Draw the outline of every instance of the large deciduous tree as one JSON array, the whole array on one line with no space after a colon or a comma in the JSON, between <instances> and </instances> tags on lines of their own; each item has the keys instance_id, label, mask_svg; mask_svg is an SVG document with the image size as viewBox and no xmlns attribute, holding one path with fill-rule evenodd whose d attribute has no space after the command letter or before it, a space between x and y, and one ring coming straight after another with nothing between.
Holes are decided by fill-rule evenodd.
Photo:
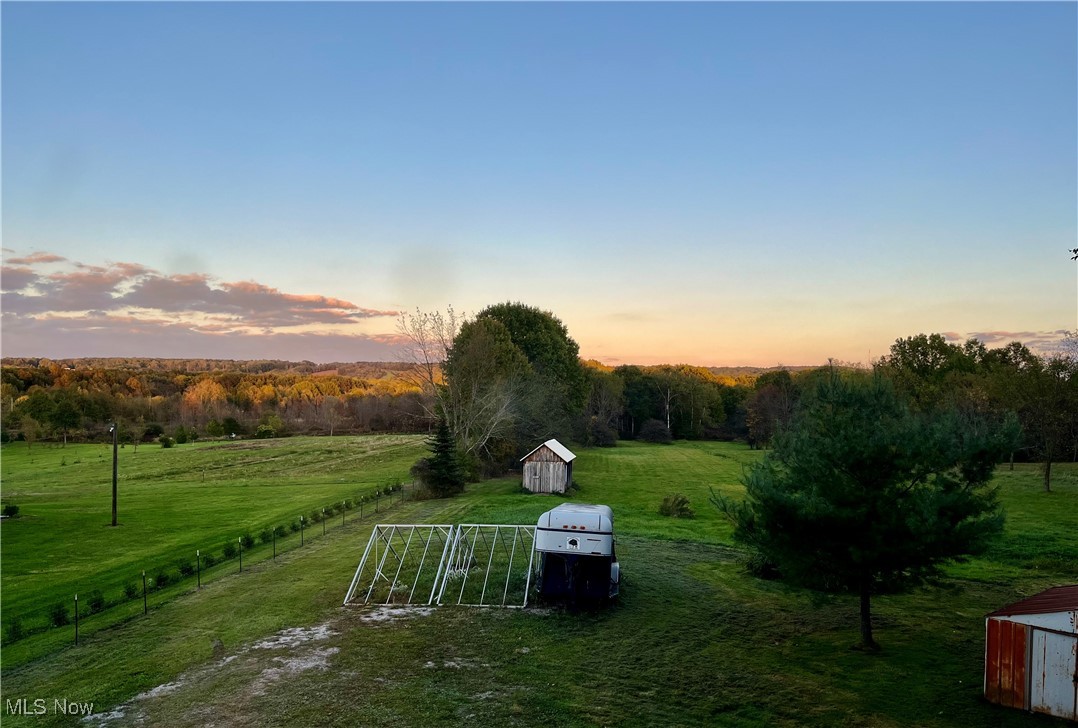
<instances>
[{"instance_id":1,"label":"large deciduous tree","mask_svg":"<svg viewBox=\"0 0 1078 728\"><path fill-rule=\"evenodd\" d=\"M477 315L477 319L489 318L501 322L509 333L511 340L522 351L537 375L561 390L568 407L578 409L582 407L588 393L587 381L579 356L579 345L570 337L564 323L551 313L525 304L508 302L487 307Z\"/></svg>"},{"instance_id":2,"label":"large deciduous tree","mask_svg":"<svg viewBox=\"0 0 1078 728\"><path fill-rule=\"evenodd\" d=\"M1018 396L1019 412L1027 438L1035 455L1042 463L1044 490L1050 492L1053 463L1077 458L1078 452L1078 360L1064 355L1056 355L1043 359L1035 359L1018 373Z\"/></svg>"},{"instance_id":3,"label":"large deciduous tree","mask_svg":"<svg viewBox=\"0 0 1078 728\"><path fill-rule=\"evenodd\" d=\"M55 398L55 406L50 415L50 424L62 433L64 446L66 446L69 431L79 426L81 419L81 413L77 403L71 393L62 392Z\"/></svg>"},{"instance_id":4,"label":"large deciduous tree","mask_svg":"<svg viewBox=\"0 0 1078 728\"><path fill-rule=\"evenodd\" d=\"M430 420L444 417L471 469L481 457L489 463L512 460L515 451L535 440L567 436L582 413L589 389L578 355L578 347L560 320L550 313L520 303L505 303L487 307L472 320L458 315L451 309L446 313L417 313L402 315L397 328L407 342L404 357L413 364L416 382L431 397Z\"/></svg>"},{"instance_id":5,"label":"large deciduous tree","mask_svg":"<svg viewBox=\"0 0 1078 728\"><path fill-rule=\"evenodd\" d=\"M564 324L550 312L520 303L503 303L487 307L477 315L476 321L496 321L503 326L514 346L523 354L531 369L522 389L517 413L513 447L518 453L530 450L536 443L552 437L568 438L583 411L588 394L588 384L579 355L579 345L570 337Z\"/></svg>"},{"instance_id":6,"label":"large deciduous tree","mask_svg":"<svg viewBox=\"0 0 1078 728\"><path fill-rule=\"evenodd\" d=\"M444 363L445 383L438 387L443 416L449 423L463 452L470 456L489 455L488 444L493 440L506 437L511 433L521 408L522 389L532 370L525 356L512 341L508 331L500 321L488 318L481 318L462 324Z\"/></svg>"},{"instance_id":7,"label":"large deciduous tree","mask_svg":"<svg viewBox=\"0 0 1078 728\"><path fill-rule=\"evenodd\" d=\"M615 428L618 416L624 407L624 381L610 371L591 366L586 369L586 376L589 386L589 394L584 410L582 422L582 441L588 446L613 446L616 442L617 436Z\"/></svg>"},{"instance_id":8,"label":"large deciduous tree","mask_svg":"<svg viewBox=\"0 0 1078 728\"><path fill-rule=\"evenodd\" d=\"M899 391L909 398L913 408L922 411L945 409L954 404L966 404L971 377L977 369L979 359L985 352L983 345L975 339L970 339L962 345L951 343L941 334L935 333L930 335L920 334L895 341L888 354L881 359L878 365L895 384Z\"/></svg>"},{"instance_id":9,"label":"large deciduous tree","mask_svg":"<svg viewBox=\"0 0 1078 728\"><path fill-rule=\"evenodd\" d=\"M766 448L776 434L788 425L792 417L799 393L789 372L785 370L779 370L761 375L754 384L754 391L746 403L746 423L748 430L750 446L754 448Z\"/></svg>"},{"instance_id":10,"label":"large deciduous tree","mask_svg":"<svg viewBox=\"0 0 1078 728\"><path fill-rule=\"evenodd\" d=\"M788 581L827 591L856 593L860 596L861 641L866 648L877 648L872 631L870 601L873 595L904 590L935 576L944 563L981 551L1002 529L1003 517L990 482L995 465L1010 448L1018 430L1011 420L994 426L956 413L912 413L882 375L831 373L809 390L789 429L775 437L773 450L745 476L747 499L739 505L718 497L715 502L735 521L735 536Z\"/></svg>"}]
</instances>

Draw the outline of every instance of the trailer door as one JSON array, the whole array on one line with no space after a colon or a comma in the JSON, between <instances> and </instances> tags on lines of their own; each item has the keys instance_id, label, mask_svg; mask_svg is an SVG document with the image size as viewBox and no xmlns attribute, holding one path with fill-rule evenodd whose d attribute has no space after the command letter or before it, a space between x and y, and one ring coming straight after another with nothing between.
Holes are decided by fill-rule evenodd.
<instances>
[{"instance_id":1,"label":"trailer door","mask_svg":"<svg viewBox=\"0 0 1078 728\"><path fill-rule=\"evenodd\" d=\"M1031 685L1030 710L1078 721L1078 643L1078 635L1042 629L1034 627L1032 631L1031 660Z\"/></svg>"}]
</instances>

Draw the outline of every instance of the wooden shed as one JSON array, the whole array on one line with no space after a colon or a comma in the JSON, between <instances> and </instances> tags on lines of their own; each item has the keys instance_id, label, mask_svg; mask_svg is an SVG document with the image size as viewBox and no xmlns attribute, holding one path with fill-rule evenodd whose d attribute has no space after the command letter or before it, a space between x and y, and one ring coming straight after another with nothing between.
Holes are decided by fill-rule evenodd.
<instances>
[{"instance_id":1,"label":"wooden shed","mask_svg":"<svg viewBox=\"0 0 1078 728\"><path fill-rule=\"evenodd\" d=\"M572 482L572 463L576 456L563 445L555 439L551 439L536 448L521 459L523 466L523 488L534 493L564 493Z\"/></svg>"},{"instance_id":2,"label":"wooden shed","mask_svg":"<svg viewBox=\"0 0 1078 728\"><path fill-rule=\"evenodd\" d=\"M986 699L997 704L1051 715L1078 721L1078 584L1052 588L1024 600L1003 607L986 616L986 635L984 692Z\"/></svg>"}]
</instances>

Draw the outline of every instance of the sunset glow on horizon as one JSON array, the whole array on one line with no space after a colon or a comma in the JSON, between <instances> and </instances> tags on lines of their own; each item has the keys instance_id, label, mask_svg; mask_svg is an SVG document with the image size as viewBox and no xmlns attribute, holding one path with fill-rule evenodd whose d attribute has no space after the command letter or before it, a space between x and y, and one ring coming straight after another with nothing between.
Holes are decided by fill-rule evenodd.
<instances>
[{"instance_id":1,"label":"sunset glow on horizon","mask_svg":"<svg viewBox=\"0 0 1078 728\"><path fill-rule=\"evenodd\" d=\"M1045 352L1078 325L1078 268L1068 253L1078 239L1078 6L1072 4L780 3L638 4L96 3L3 5L3 355L59 358L117 356L333 361L394 360L399 312L453 308L472 314L491 304L517 300L552 312L564 322L584 356L610 364L686 363L707 366L770 366L873 361L898 338L937 331L956 341L973 336L994 347L1016 339Z\"/></svg>"}]
</instances>

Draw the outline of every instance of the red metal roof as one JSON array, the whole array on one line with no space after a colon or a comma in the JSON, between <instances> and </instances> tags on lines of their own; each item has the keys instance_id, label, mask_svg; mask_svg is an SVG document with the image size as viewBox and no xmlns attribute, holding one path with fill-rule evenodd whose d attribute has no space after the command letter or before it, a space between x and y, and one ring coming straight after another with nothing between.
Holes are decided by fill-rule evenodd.
<instances>
[{"instance_id":1,"label":"red metal roof","mask_svg":"<svg viewBox=\"0 0 1078 728\"><path fill-rule=\"evenodd\" d=\"M1041 614L1071 611L1078 611L1078 584L1054 587L1028 598L1005 606L987 615L988 617L1027 614Z\"/></svg>"}]
</instances>

